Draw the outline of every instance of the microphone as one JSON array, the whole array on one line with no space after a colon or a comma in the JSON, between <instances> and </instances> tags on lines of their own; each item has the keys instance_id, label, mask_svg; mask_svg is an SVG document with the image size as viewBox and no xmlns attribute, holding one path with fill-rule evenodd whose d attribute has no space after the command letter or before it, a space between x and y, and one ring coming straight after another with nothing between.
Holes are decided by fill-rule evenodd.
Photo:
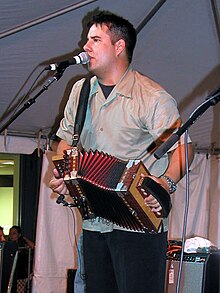
<instances>
[{"instance_id":1,"label":"microphone","mask_svg":"<svg viewBox=\"0 0 220 293\"><path fill-rule=\"evenodd\" d=\"M218 85L217 88L216 88L209 94L207 98L209 98L213 97L214 99L215 96L220 94L220 85Z\"/></svg>"},{"instance_id":2,"label":"microphone","mask_svg":"<svg viewBox=\"0 0 220 293\"><path fill-rule=\"evenodd\" d=\"M160 159L179 139L182 134L210 107L216 105L220 100L220 85L218 85L218 87L211 92L206 99L206 101L204 102L195 109L188 120L185 124L181 126L181 128L169 137L170 138L157 148L156 152L155 150L154 156L156 159Z\"/></svg>"},{"instance_id":3,"label":"microphone","mask_svg":"<svg viewBox=\"0 0 220 293\"><path fill-rule=\"evenodd\" d=\"M68 204L65 200L65 196L62 194L60 194L56 201L57 204L61 204L61 202L64 206L68 206Z\"/></svg>"},{"instance_id":4,"label":"microphone","mask_svg":"<svg viewBox=\"0 0 220 293\"><path fill-rule=\"evenodd\" d=\"M213 105L217 104L220 100L220 85L218 85L218 87L213 90L207 97L206 100L210 100L211 104Z\"/></svg>"},{"instance_id":5,"label":"microphone","mask_svg":"<svg viewBox=\"0 0 220 293\"><path fill-rule=\"evenodd\" d=\"M57 204L63 204L63 206L74 207L78 207L78 208L82 205L80 204L75 204L69 203L65 200L65 196L63 194L59 194L59 195L56 201Z\"/></svg>"},{"instance_id":6,"label":"microphone","mask_svg":"<svg viewBox=\"0 0 220 293\"><path fill-rule=\"evenodd\" d=\"M53 70L66 69L68 66L78 64L87 64L90 60L90 56L85 52L81 52L79 55L75 56L71 59L59 62L60 63L51 64L43 69L46 70Z\"/></svg>"}]
</instances>

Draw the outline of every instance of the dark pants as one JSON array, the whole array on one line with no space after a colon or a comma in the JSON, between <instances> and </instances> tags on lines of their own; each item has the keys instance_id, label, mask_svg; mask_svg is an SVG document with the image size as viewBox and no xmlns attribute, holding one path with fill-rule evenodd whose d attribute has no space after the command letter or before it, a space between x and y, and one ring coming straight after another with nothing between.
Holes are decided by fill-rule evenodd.
<instances>
[{"instance_id":1,"label":"dark pants","mask_svg":"<svg viewBox=\"0 0 220 293\"><path fill-rule=\"evenodd\" d=\"M84 256L85 266L85 272L87 293L164 293L164 288L166 265L167 233L154 234L130 232L115 230L109 233L102 233L83 230L83 237Z\"/></svg>"}]
</instances>

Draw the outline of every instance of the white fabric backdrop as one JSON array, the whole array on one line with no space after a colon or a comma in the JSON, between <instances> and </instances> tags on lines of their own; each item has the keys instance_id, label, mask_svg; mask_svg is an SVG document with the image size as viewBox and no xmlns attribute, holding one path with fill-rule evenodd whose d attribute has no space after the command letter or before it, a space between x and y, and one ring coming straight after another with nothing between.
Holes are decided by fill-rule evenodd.
<instances>
[{"instance_id":1,"label":"white fabric backdrop","mask_svg":"<svg viewBox=\"0 0 220 293\"><path fill-rule=\"evenodd\" d=\"M56 204L56 195L52 193L48 187L48 183L51 177L51 171L53 168L51 161L52 152L47 152L44 156L43 163L38 216L34 275L32 293L66 293L66 285L67 269L77 267L77 259L75 251L75 233L78 236L81 230L81 220L78 212L74 210L75 219L74 222L70 211L68 208ZM202 154L196 154L193 163L190 168L190 201L187 225L187 238L198 236L208 239L217 246L220 247L220 180L219 176L220 164L220 160L218 156L210 156ZM185 177L179 182L177 192L172 197L172 201L173 207L170 216L170 226L169 239L181 239L182 235L183 218L185 206Z\"/></svg>"},{"instance_id":2,"label":"white fabric backdrop","mask_svg":"<svg viewBox=\"0 0 220 293\"><path fill-rule=\"evenodd\" d=\"M73 215L70 208L59 205L56 202L57 195L51 192L47 185L52 175L52 171L54 167L51 161L52 152L46 152L43 159L41 183L38 213L35 258L34 272L32 293L65 293L67 285L67 269L77 269L77 262L75 240L76 242L81 228L81 220L77 209L72 207Z\"/></svg>"},{"instance_id":3,"label":"white fabric backdrop","mask_svg":"<svg viewBox=\"0 0 220 293\"><path fill-rule=\"evenodd\" d=\"M187 228L187 238L198 236L208 239L216 246L220 247L220 179L219 175L220 165L220 157L216 155L195 154L195 158L190 168L189 213L188 211ZM172 197L172 202L173 206L170 217L169 239L181 239L182 235L183 220L186 200L185 197L185 177L179 182L177 191Z\"/></svg>"},{"instance_id":4,"label":"white fabric backdrop","mask_svg":"<svg viewBox=\"0 0 220 293\"><path fill-rule=\"evenodd\" d=\"M0 135L0 153L5 153L24 154L31 154L38 147L43 149L44 141L41 139L39 140L36 138L19 137L7 135L6 138L4 135Z\"/></svg>"}]
</instances>

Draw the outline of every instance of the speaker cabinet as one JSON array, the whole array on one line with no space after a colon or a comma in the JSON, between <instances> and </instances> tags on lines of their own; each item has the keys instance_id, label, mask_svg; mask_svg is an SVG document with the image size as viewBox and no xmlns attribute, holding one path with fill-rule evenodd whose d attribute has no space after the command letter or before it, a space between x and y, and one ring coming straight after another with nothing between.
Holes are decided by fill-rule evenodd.
<instances>
[{"instance_id":1,"label":"speaker cabinet","mask_svg":"<svg viewBox=\"0 0 220 293\"><path fill-rule=\"evenodd\" d=\"M220 252L215 252L217 253L208 254L204 257L199 256L195 257L189 256L188 259L183 261L181 277L179 292L184 293L220 293ZM165 293L176 293L177 281L180 263L179 260L169 259L167 262L166 276Z\"/></svg>"}]
</instances>

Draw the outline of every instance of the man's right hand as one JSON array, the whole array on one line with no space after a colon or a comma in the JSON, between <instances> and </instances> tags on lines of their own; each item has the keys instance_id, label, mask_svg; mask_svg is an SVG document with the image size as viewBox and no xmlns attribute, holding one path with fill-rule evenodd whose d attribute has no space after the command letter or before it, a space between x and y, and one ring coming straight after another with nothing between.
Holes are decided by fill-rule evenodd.
<instances>
[{"instance_id":1,"label":"man's right hand","mask_svg":"<svg viewBox=\"0 0 220 293\"><path fill-rule=\"evenodd\" d=\"M53 171L53 175L54 175L50 181L49 183L49 187L51 188L53 192L55 192L59 194L63 194L65 195L69 194L69 192L67 188L65 183L64 182L63 178L60 178L58 171L55 168Z\"/></svg>"}]
</instances>

